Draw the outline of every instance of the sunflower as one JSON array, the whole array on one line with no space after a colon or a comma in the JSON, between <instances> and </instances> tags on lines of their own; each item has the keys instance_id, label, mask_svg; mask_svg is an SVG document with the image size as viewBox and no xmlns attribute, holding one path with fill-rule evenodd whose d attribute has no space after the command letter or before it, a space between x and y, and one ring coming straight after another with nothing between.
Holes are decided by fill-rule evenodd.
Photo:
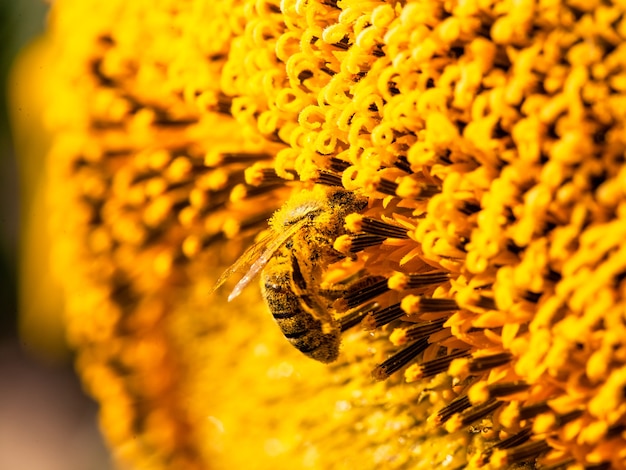
<instances>
[{"instance_id":1,"label":"sunflower","mask_svg":"<svg viewBox=\"0 0 626 470\"><path fill-rule=\"evenodd\" d=\"M626 468L626 258L625 167L626 135L626 6L612 1L415 1L305 0L106 2L59 0L52 6L46 54L51 65L45 113L55 141L47 157L53 266L65 291L67 330L85 386L100 403L102 427L119 461L141 468L195 469L218 468ZM219 273L264 231L273 213L309 193L322 208L329 188L342 188L364 202L362 209L340 216L340 228L317 244L338 255L321 263L313 291L340 286L327 310L343 331L339 359L326 366L300 356L275 327L257 289L250 287L232 304L221 291L210 294ZM292 250L293 259L312 259L308 250ZM285 283L294 290L299 277L291 272Z\"/></svg>"}]
</instances>

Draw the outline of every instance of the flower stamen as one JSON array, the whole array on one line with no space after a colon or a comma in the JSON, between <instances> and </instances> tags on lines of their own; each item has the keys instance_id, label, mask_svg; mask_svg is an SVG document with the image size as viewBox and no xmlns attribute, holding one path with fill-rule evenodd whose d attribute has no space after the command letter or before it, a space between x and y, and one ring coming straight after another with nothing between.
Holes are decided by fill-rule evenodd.
<instances>
[{"instance_id":1,"label":"flower stamen","mask_svg":"<svg viewBox=\"0 0 626 470\"><path fill-rule=\"evenodd\" d=\"M369 276L357 281L352 285L348 289L344 296L336 302L335 307L341 311L347 311L373 299L390 290L387 284L387 278L383 276Z\"/></svg>"},{"instance_id":2,"label":"flower stamen","mask_svg":"<svg viewBox=\"0 0 626 470\"><path fill-rule=\"evenodd\" d=\"M424 352L429 345L428 340L425 338L415 342L395 354L377 366L372 371L372 377L377 381L385 380L395 372L405 366L423 352Z\"/></svg>"}]
</instances>

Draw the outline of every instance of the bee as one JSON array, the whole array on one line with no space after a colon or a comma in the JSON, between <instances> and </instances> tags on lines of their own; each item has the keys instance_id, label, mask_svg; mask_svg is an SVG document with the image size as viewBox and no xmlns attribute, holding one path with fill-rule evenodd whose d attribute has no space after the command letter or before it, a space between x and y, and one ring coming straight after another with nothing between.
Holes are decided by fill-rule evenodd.
<instances>
[{"instance_id":1,"label":"bee","mask_svg":"<svg viewBox=\"0 0 626 470\"><path fill-rule=\"evenodd\" d=\"M316 186L311 190L304 190L296 194L271 217L269 233L245 251L243 255L217 279L214 291L235 273L244 273L229 296L229 301L237 297L248 284L261 272L261 286L264 299L274 319L289 342L306 356L324 363L333 362L338 356L341 339L341 328L339 322L330 313L332 300L320 286L324 271L328 266L344 257L333 248L334 240L345 233L344 222L348 214L362 211L367 205L366 199L342 188L321 186Z\"/></svg>"}]
</instances>

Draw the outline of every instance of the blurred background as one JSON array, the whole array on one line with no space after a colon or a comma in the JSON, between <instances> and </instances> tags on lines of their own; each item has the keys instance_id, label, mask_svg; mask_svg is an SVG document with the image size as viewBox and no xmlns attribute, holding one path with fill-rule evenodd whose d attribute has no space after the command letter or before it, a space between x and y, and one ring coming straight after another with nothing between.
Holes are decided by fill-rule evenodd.
<instances>
[{"instance_id":1,"label":"blurred background","mask_svg":"<svg viewBox=\"0 0 626 470\"><path fill-rule=\"evenodd\" d=\"M45 26L48 5L42 0L0 0L0 83L2 90L0 100L0 470L110 470L112 465L97 428L96 406L82 391L73 369L71 353L64 344L62 328L60 296L46 274L45 224L36 215L45 209L41 182L44 172L44 154L47 143L41 128L41 115L33 104L37 100L30 80L27 84L16 72L26 53L36 47Z\"/></svg>"}]
</instances>

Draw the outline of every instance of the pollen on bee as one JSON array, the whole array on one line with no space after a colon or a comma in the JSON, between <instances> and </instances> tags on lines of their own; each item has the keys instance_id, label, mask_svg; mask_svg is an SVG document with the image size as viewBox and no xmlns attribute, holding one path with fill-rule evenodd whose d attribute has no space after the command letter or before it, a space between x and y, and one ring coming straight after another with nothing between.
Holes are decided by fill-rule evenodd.
<instances>
[{"instance_id":1,"label":"pollen on bee","mask_svg":"<svg viewBox=\"0 0 626 470\"><path fill-rule=\"evenodd\" d=\"M301 219L314 211L320 211L324 208L324 203L321 199L322 195L318 194L319 191L302 191L294 196L278 211L274 214L270 220L270 224L274 230L279 231Z\"/></svg>"}]
</instances>

